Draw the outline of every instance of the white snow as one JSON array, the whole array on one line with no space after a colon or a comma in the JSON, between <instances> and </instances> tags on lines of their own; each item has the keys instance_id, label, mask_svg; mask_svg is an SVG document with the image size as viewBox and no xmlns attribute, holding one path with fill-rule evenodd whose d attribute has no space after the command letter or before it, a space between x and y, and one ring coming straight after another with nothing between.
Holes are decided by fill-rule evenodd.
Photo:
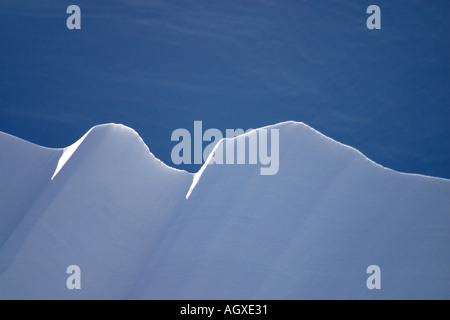
<instances>
[{"instance_id":1,"label":"white snow","mask_svg":"<svg viewBox=\"0 0 450 320\"><path fill-rule=\"evenodd\" d=\"M270 127L280 129L280 165L278 175L261 177L258 165L206 165L195 175L171 168L154 157L137 133L125 126L112 124L94 127L76 144L64 150L42 148L0 132L0 299L50 298L65 299L297 299L307 298L368 299L450 299L450 180L399 173L376 164L354 149L328 138L302 123L288 122ZM68 265L79 265L82 273L82 290L68 290L66 285ZM381 266L382 290L368 290L366 268L371 265ZM244 135L234 139L246 139Z\"/></svg>"},{"instance_id":2,"label":"white snow","mask_svg":"<svg viewBox=\"0 0 450 320\"><path fill-rule=\"evenodd\" d=\"M70 146L64 149L64 151L60 159L59 159L57 167L51 179L52 180L53 180L66 163L78 148L80 145L84 140L89 133L91 131L89 131L80 139L77 142Z\"/></svg>"}]
</instances>

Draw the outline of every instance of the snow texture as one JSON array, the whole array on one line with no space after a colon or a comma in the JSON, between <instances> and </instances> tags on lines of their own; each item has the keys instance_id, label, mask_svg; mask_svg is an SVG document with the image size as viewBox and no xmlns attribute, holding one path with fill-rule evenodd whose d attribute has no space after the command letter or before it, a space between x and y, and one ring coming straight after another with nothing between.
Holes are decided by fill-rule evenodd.
<instances>
[{"instance_id":1,"label":"snow texture","mask_svg":"<svg viewBox=\"0 0 450 320\"><path fill-rule=\"evenodd\" d=\"M396 172L371 161L358 151L328 138L302 123L286 122L269 127L280 130L280 167L277 175L261 176L259 165L206 165L195 175L169 167L155 157L135 131L122 125L111 124L94 127L74 145L65 149L50 149L37 146L0 132L0 299L329 299L450 299L450 180ZM68 290L66 268L77 264L81 269L81 290ZM368 290L366 268L377 264L381 269L381 290ZM245 134L234 139L247 139Z\"/></svg>"}]
</instances>

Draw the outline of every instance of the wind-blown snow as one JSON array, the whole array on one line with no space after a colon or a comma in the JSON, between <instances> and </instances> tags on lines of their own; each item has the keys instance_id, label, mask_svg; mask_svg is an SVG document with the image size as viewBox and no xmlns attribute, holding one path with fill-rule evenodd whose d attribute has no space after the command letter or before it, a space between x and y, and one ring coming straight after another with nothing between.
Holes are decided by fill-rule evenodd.
<instances>
[{"instance_id":1,"label":"wind-blown snow","mask_svg":"<svg viewBox=\"0 0 450 320\"><path fill-rule=\"evenodd\" d=\"M339 143L300 123L287 122L270 127L280 129L280 166L277 176L261 176L257 165L206 165L195 175L171 168L154 157L135 131L122 125L106 125L94 127L75 145L64 150L41 148L0 132L0 298L116 299L268 299L334 298L348 299L450 298L450 232L450 180L399 173L379 166L354 149ZM82 290L66 289L66 267L80 265L82 273ZM367 266L380 265L382 273L382 290L366 289ZM244 135L234 139L246 139Z\"/></svg>"}]
</instances>

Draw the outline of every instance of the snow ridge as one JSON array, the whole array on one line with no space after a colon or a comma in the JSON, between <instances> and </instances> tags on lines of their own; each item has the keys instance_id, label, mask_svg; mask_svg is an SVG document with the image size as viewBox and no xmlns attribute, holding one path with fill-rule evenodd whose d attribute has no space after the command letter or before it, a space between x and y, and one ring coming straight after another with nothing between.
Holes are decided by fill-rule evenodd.
<instances>
[{"instance_id":1,"label":"snow ridge","mask_svg":"<svg viewBox=\"0 0 450 320\"><path fill-rule=\"evenodd\" d=\"M73 145L65 149L50 149L37 146L0 132L0 278L0 299L333 299L450 299L450 253L447 246L450 241L450 181L446 179L399 173L376 164L357 150L326 137L303 123L290 121L263 128L280 130L280 165L278 175L261 176L257 165L210 165L211 155L196 175L172 168L156 158L135 131L122 125L110 124L94 127ZM382 290L366 289L367 267L376 264L382 269ZM66 268L77 264L82 272L82 290L68 290ZM245 134L232 139L245 139Z\"/></svg>"}]
</instances>

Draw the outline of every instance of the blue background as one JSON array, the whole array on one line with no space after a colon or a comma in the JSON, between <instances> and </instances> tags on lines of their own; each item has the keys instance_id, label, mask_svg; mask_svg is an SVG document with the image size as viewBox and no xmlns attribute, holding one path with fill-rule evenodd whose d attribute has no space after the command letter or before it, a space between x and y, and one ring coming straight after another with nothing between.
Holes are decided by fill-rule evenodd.
<instances>
[{"instance_id":1,"label":"blue background","mask_svg":"<svg viewBox=\"0 0 450 320\"><path fill-rule=\"evenodd\" d=\"M193 120L202 120L205 128L255 128L288 120L302 121L332 138L356 148L378 163L396 170L450 178L449 137L449 0L303 1L283 0L265 1L145 1L141 0L121 1L1 0L0 8L0 130L47 147L64 147L73 143L94 125L110 122L122 123L135 129L158 158L171 165L170 152L175 143L170 140L171 132L177 128L193 129ZM82 13L82 30L66 29L66 8L72 4L80 5ZM382 13L382 30L366 29L366 8L372 4L380 5ZM178 166L195 172L199 166Z\"/></svg>"}]
</instances>

